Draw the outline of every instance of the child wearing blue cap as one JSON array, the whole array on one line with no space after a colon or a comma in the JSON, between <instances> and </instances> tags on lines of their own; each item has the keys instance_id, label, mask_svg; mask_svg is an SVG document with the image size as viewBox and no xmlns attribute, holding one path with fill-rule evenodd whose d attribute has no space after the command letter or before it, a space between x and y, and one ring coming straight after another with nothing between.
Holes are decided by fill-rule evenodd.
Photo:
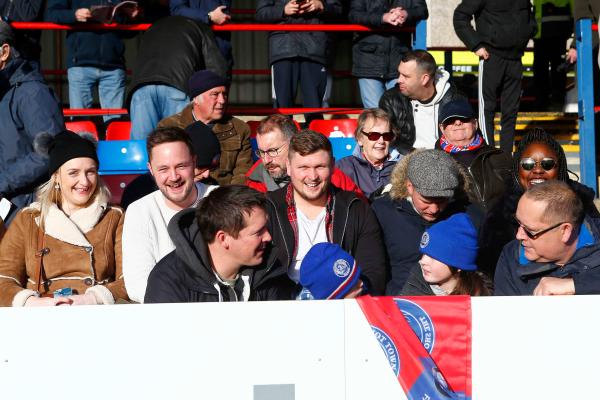
<instances>
[{"instance_id":1,"label":"child wearing blue cap","mask_svg":"<svg viewBox=\"0 0 600 400\"><path fill-rule=\"evenodd\" d=\"M300 270L300 282L302 290L296 299L303 300L345 299L357 297L364 293L363 283L360 278L361 270L352 256L336 244L324 242L315 244L307 253L302 262Z\"/></svg>"},{"instance_id":2,"label":"child wearing blue cap","mask_svg":"<svg viewBox=\"0 0 600 400\"><path fill-rule=\"evenodd\" d=\"M422 254L418 267L414 267L400 295L406 296L429 295L469 295L474 296L491 295L489 281L478 269L476 262L478 250L478 242L477 231L468 215L464 213L458 213L445 220L439 222L430 227L423 235L420 245L420 250Z\"/></svg>"}]
</instances>

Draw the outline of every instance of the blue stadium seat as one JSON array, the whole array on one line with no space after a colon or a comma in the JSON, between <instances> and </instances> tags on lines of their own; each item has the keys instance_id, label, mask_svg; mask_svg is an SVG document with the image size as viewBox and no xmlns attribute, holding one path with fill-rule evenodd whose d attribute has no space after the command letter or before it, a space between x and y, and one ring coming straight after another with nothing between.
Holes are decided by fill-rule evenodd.
<instances>
[{"instance_id":1,"label":"blue stadium seat","mask_svg":"<svg viewBox=\"0 0 600 400\"><path fill-rule=\"evenodd\" d=\"M114 141L100 141L98 144L98 155L100 163L100 167L99 171L100 175L133 174L139 174L147 172L147 163L146 144L145 140L118 140Z\"/></svg>"},{"instance_id":2,"label":"blue stadium seat","mask_svg":"<svg viewBox=\"0 0 600 400\"><path fill-rule=\"evenodd\" d=\"M351 137L349 138L335 137L337 138L330 137L329 139L332 144L332 148L334 157L337 160L347 156L352 155L357 143L355 139Z\"/></svg>"}]
</instances>

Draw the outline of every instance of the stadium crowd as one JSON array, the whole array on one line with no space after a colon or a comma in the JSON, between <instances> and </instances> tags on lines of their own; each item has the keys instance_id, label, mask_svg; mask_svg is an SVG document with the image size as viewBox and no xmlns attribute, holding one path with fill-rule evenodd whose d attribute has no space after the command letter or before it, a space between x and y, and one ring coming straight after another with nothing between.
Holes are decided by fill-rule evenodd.
<instances>
[{"instance_id":1,"label":"stadium crowd","mask_svg":"<svg viewBox=\"0 0 600 400\"><path fill-rule=\"evenodd\" d=\"M131 112L133 138L146 140L149 172L127 186L124 207L110 203L110 193L99 175L100 163L93 138L66 130L59 102L42 77L39 64L39 35L12 30L9 21L42 19L63 23L102 22L97 0L49 0L44 10L41 2L0 1L0 214L0 306L19 306L226 301L336 299L366 295L567 295L600 293L600 214L594 204L595 193L570 174L564 150L551 134L535 127L514 146L514 126L519 106L523 51L539 29L529 0L462 0L453 17L457 34L480 59L479 118L466 97L427 51L410 49L410 32L379 31L355 34L353 49L353 74L358 78L364 109L357 122L355 151L351 155L335 161L330 140L324 134L301 128L291 117L279 114L265 116L256 130L255 164L248 123L226 112L233 61L229 34L214 35L207 25L230 22L230 1L169 1L170 16L161 15L160 8L130 8L114 17L117 22L129 22L152 16L156 21L144 35L128 93L125 88L124 34L113 31L71 31L66 35L70 106L90 108L95 86L103 108L120 108L124 102ZM276 31L269 34L270 62L277 106L291 106L299 85L305 107L322 107L326 98L333 49L327 32ZM374 27L410 27L429 16L425 0L350 0L348 20ZM256 12L257 21L286 24L320 24L341 18L344 8L340 0L259 0ZM492 118L497 94L501 94L502 130L500 149L494 146ZM306 122L321 116L311 113Z\"/></svg>"}]
</instances>

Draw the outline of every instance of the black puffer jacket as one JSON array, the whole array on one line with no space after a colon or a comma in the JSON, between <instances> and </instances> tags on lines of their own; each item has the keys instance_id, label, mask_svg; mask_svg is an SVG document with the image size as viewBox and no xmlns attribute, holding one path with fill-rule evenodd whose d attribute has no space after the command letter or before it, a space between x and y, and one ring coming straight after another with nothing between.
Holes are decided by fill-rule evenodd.
<instances>
[{"instance_id":1,"label":"black puffer jacket","mask_svg":"<svg viewBox=\"0 0 600 400\"><path fill-rule=\"evenodd\" d=\"M411 100L400 92L398 85L386 91L381 98L378 107L387 112L390 117L391 126L396 138L393 144L402 153L408 149L412 149L415 141L416 135L413 113L413 108L410 102ZM450 88L442 98L438 104L440 109L448 102L460 99L466 99L466 97L459 91L451 80L449 80Z\"/></svg>"},{"instance_id":2,"label":"black puffer jacket","mask_svg":"<svg viewBox=\"0 0 600 400\"><path fill-rule=\"evenodd\" d=\"M171 16L159 20L153 24L149 30L144 33L138 52L138 56L132 68L133 72L132 80L129 89L126 104L130 104L131 98L136 89L147 84L161 84L171 86L187 94L187 83L192 74L198 70L207 69L212 71L221 76L227 76L227 63L221 54L211 30L207 25L185 17Z\"/></svg>"},{"instance_id":3,"label":"black puffer jacket","mask_svg":"<svg viewBox=\"0 0 600 400\"><path fill-rule=\"evenodd\" d=\"M269 34L269 64L285 59L297 57L305 58L325 65L329 62L332 49L332 42L330 34L320 31L304 32L274 31ZM316 14L312 13L305 16L288 17L284 15L284 8L289 0L258 0L256 15L256 21L267 23L292 24L323 24L329 19L342 14L341 0L322 0L325 10L321 13Z\"/></svg>"},{"instance_id":4,"label":"black puffer jacket","mask_svg":"<svg viewBox=\"0 0 600 400\"><path fill-rule=\"evenodd\" d=\"M465 152L449 153L457 162L465 167L471 180L472 192L475 196L474 200L480 205L483 210L489 210L502 198L508 186L510 186L512 177L512 162L511 158L498 148L484 144L484 145L473 151L469 157L465 157ZM439 141L436 144L436 148L440 148Z\"/></svg>"},{"instance_id":5,"label":"black puffer jacket","mask_svg":"<svg viewBox=\"0 0 600 400\"><path fill-rule=\"evenodd\" d=\"M537 30L537 24L533 14L530 0L463 0L455 9L453 21L456 34L471 51L484 47L490 52L504 58L511 59L520 59L530 38L534 36ZM474 16L476 29L470 24Z\"/></svg>"},{"instance_id":6,"label":"black puffer jacket","mask_svg":"<svg viewBox=\"0 0 600 400\"><path fill-rule=\"evenodd\" d=\"M411 33L407 32L383 33L372 34L358 33L354 35L353 54L353 75L362 78L378 78L388 80L398 77L398 66L404 53L411 48ZM401 7L407 11L408 17L403 27L414 27L418 20L428 19L428 10L425 0L351 0L349 19L350 23L361 24L376 28L380 28L384 26L391 26L383 23L382 18L391 8Z\"/></svg>"},{"instance_id":7,"label":"black puffer jacket","mask_svg":"<svg viewBox=\"0 0 600 400\"><path fill-rule=\"evenodd\" d=\"M144 299L144 303L216 302L241 301L244 293L249 293L249 300L268 300L291 299L293 286L287 277L286 270L274 268L275 255L265 256L266 261L263 267L247 268L240 271L240 277L237 281L233 291L218 280L211 267L211 262L208 249L199 231L195 216L195 209L185 209L174 216L168 226L168 232L175 245L176 249L159 261L150 274Z\"/></svg>"}]
</instances>

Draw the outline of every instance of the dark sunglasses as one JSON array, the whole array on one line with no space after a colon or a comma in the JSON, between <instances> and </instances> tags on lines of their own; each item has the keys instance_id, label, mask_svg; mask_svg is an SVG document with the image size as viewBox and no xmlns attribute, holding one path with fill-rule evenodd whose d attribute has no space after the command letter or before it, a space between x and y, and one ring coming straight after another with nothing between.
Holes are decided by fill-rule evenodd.
<instances>
[{"instance_id":1,"label":"dark sunglasses","mask_svg":"<svg viewBox=\"0 0 600 400\"><path fill-rule=\"evenodd\" d=\"M520 160L520 167L526 171L531 171L539 164L545 171L549 171L553 169L557 166L557 161L552 158L544 158L540 161L536 161L532 158L525 158Z\"/></svg>"},{"instance_id":2,"label":"dark sunglasses","mask_svg":"<svg viewBox=\"0 0 600 400\"><path fill-rule=\"evenodd\" d=\"M390 141L392 140L394 136L392 132L377 132L373 131L371 132L367 132L363 130L361 130L362 133L367 136L367 138L371 141L375 141L379 140L380 137L383 137L384 141Z\"/></svg>"},{"instance_id":3,"label":"dark sunglasses","mask_svg":"<svg viewBox=\"0 0 600 400\"><path fill-rule=\"evenodd\" d=\"M561 222L544 229L536 232L532 232L526 228L524 226L515 216L514 220L519 227L522 228L525 233L530 239L534 240L538 238L544 234L558 227L567 222Z\"/></svg>"}]
</instances>

